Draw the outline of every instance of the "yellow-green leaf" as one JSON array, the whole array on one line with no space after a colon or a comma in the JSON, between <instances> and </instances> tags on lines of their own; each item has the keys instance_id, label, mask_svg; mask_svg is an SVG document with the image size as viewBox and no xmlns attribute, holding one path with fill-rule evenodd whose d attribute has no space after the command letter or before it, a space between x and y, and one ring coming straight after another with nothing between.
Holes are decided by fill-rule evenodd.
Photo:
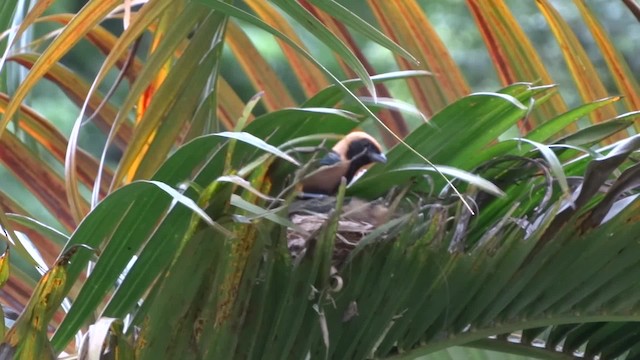
<instances>
[{"instance_id":1,"label":"yellow-green leaf","mask_svg":"<svg viewBox=\"0 0 640 360\"><path fill-rule=\"evenodd\" d=\"M602 26L584 1L574 0L575 5L576 5L602 53L604 59L620 92L624 96L623 101L629 111L640 109L640 87L637 81L637 75L632 72L624 58L614 46L613 43ZM640 124L636 123L634 128L640 131Z\"/></svg>"},{"instance_id":2,"label":"yellow-green leaf","mask_svg":"<svg viewBox=\"0 0 640 360\"><path fill-rule=\"evenodd\" d=\"M547 0L536 0L536 3L547 21L561 49L575 83L582 99L585 103L597 100L609 96L593 64L586 53L585 49L580 43L575 34L566 22ZM599 122L616 116L615 107L611 105L600 108L591 113L590 117L593 122Z\"/></svg>"},{"instance_id":3,"label":"yellow-green leaf","mask_svg":"<svg viewBox=\"0 0 640 360\"><path fill-rule=\"evenodd\" d=\"M413 65L404 58L396 57L401 69L425 69L438 76L416 79L409 79L408 83L417 106L425 115L430 116L448 104L470 92L469 87L445 46L428 20L423 10L416 1L391 1L369 0L368 3L381 26L390 38L414 55L420 62L419 66Z\"/></svg>"}]
</instances>

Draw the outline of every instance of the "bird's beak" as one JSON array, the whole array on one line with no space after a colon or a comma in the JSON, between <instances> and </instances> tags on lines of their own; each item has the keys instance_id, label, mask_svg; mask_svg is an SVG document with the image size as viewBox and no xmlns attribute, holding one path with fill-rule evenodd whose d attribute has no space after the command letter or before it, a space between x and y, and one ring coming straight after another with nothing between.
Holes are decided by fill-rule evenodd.
<instances>
[{"instance_id":1,"label":"bird's beak","mask_svg":"<svg viewBox=\"0 0 640 360\"><path fill-rule=\"evenodd\" d=\"M384 154L371 152L370 151L369 156L370 160L373 162L386 163L387 161L387 159Z\"/></svg>"}]
</instances>

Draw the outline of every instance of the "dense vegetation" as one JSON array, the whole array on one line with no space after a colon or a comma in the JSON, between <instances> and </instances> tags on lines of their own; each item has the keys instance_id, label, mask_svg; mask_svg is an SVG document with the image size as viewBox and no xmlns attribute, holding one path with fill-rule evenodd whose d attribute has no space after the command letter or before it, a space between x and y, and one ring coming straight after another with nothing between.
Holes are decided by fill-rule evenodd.
<instances>
[{"instance_id":1,"label":"dense vegetation","mask_svg":"<svg viewBox=\"0 0 640 360\"><path fill-rule=\"evenodd\" d=\"M0 153L3 165L38 202L35 212L13 197L11 185L0 187L1 221L8 247L0 262L5 317L11 320L0 349L2 358L269 358L408 358L461 354L496 358L489 350L547 358L636 358L640 352L638 262L639 235L638 166L640 99L637 80L588 5L580 0L573 2L607 68L597 67L559 12L546 0L534 2L563 55L576 92L559 92L538 53L503 0L466 1L469 13L486 45L501 85L492 92L473 92L417 1L366 1L370 22L330 0L245 0L242 4L213 0L88 1L76 14L50 13L50 1L35 1L26 13L22 0L0 4L0 25L5 31L0 77L2 119ZM301 179L311 171L318 158L343 135L359 127L378 135L387 150L388 163L375 165L354 184L341 187L328 212L312 215L320 224L311 231L290 215ZM77 117L68 135L30 105L30 95L49 81L75 105ZM273 35L286 59L288 72L278 71L250 37L258 30ZM106 56L98 72L91 76L62 62L79 47ZM387 209L382 220L343 214L356 197ZM378 72L362 44L388 48L397 66L391 71ZM308 45L319 46L337 58L340 69L330 71ZM56 24L51 33L31 35L36 23ZM239 95L238 83L257 94L248 100ZM122 33L106 30L105 21L125 25ZM292 255L293 236L304 240ZM640 14L637 6L628 1L629 13ZM566 98L581 100L578 106L568 106Z\"/></svg>"}]
</instances>

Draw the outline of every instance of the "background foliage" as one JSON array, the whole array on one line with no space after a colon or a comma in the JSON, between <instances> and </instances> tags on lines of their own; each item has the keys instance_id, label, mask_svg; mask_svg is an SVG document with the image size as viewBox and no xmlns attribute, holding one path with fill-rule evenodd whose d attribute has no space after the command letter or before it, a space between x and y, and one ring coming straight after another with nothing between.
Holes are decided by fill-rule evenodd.
<instances>
[{"instance_id":1,"label":"background foliage","mask_svg":"<svg viewBox=\"0 0 640 360\"><path fill-rule=\"evenodd\" d=\"M6 51L1 70L2 139L0 153L5 170L0 196L5 215L0 220L14 246L2 260L3 302L22 314L7 331L0 351L3 356L54 357L66 352L93 359L106 352L129 358L329 357L447 356L456 352L488 356L485 350L459 348L433 353L455 345L548 357L634 357L639 350L636 322L640 294L637 290L637 167L638 65L631 28L636 27L633 2L508 2L494 1L408 2L366 1L351 9L357 16L332 1L244 1L238 4L212 0L127 2L96 0L73 6L71 2L9 1L0 7ZM371 199L384 196L396 216L361 240L335 274L330 273L336 233L344 235L338 211L310 239L305 255L291 259L287 245L288 230L295 229L285 210L305 169L301 146L328 144L358 126L378 135L388 149L389 164L373 168L345 193ZM428 162L452 179L475 216ZM342 207L342 191L335 206Z\"/></svg>"}]
</instances>

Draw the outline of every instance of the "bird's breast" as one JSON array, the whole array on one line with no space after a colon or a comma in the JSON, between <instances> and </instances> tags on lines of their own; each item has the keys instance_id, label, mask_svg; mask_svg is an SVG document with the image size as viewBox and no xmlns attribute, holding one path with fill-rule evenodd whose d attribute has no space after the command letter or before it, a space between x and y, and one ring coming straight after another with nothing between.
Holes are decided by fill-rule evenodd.
<instances>
[{"instance_id":1,"label":"bird's breast","mask_svg":"<svg viewBox=\"0 0 640 360\"><path fill-rule=\"evenodd\" d=\"M302 190L306 193L331 195L335 194L339 186L342 177L346 175L349 165L349 161L341 161L329 166L324 166L311 173L302 182Z\"/></svg>"}]
</instances>

